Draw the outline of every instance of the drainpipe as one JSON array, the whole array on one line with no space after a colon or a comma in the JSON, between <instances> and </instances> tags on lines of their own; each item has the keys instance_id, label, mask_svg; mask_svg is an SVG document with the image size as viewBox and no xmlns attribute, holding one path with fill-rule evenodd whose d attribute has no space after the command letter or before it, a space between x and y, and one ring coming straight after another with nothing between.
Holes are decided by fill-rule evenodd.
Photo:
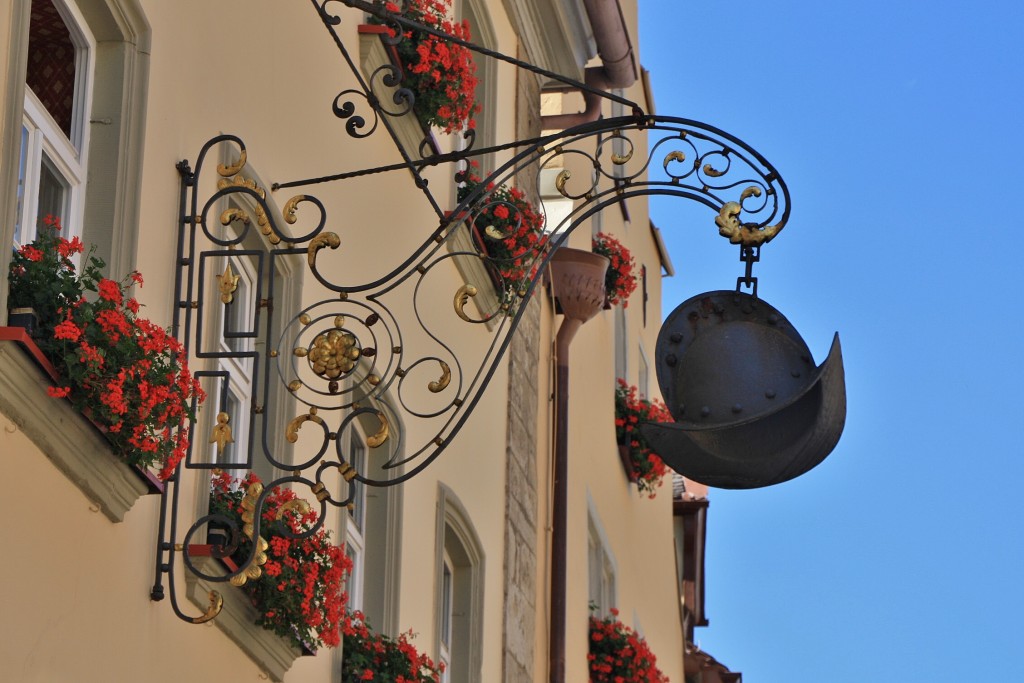
<instances>
[{"instance_id":1,"label":"drainpipe","mask_svg":"<svg viewBox=\"0 0 1024 683\"><path fill-rule=\"evenodd\" d=\"M551 577L551 622L549 636L549 683L565 683L567 513L569 356L569 346L580 327L600 311L603 305L605 275L609 262L606 257L585 251L563 247L557 250L551 260L552 287L564 314L564 319L556 335L555 354L557 372L555 389L556 401L552 521Z\"/></svg>"},{"instance_id":2,"label":"drainpipe","mask_svg":"<svg viewBox=\"0 0 1024 683\"><path fill-rule=\"evenodd\" d=\"M618 0L582 0L594 34L602 66L586 68L584 81L585 85L596 90L606 91L612 89L629 87L636 81L637 77L633 50L622 11ZM562 114L542 117L542 130L563 130L570 127L597 120L600 114L602 99L595 93L583 90L585 111L574 114Z\"/></svg>"}]
</instances>

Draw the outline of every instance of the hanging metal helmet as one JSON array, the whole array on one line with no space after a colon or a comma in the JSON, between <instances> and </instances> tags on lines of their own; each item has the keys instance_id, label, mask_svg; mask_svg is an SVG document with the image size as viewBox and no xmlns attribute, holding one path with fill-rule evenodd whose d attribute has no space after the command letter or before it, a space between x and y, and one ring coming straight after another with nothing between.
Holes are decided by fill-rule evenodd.
<instances>
[{"instance_id":1,"label":"hanging metal helmet","mask_svg":"<svg viewBox=\"0 0 1024 683\"><path fill-rule=\"evenodd\" d=\"M734 291L715 291L692 297L676 308L663 323L656 347L657 374L663 397L676 423L645 423L639 428L653 450L673 469L694 481L721 488L755 488L781 483L805 473L824 460L838 442L846 420L845 380L838 334L824 363L816 367L806 343L780 312L757 297Z\"/></svg>"}]
</instances>

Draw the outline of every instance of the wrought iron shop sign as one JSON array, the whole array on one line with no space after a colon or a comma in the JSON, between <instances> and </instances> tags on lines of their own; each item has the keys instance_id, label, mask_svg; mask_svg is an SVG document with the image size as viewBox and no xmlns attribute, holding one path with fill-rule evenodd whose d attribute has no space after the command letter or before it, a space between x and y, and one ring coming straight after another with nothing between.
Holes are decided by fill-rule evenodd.
<instances>
[{"instance_id":1,"label":"wrought iron shop sign","mask_svg":"<svg viewBox=\"0 0 1024 683\"><path fill-rule=\"evenodd\" d=\"M402 87L402 69L388 63L364 77L337 31L342 19L330 9L339 1L311 1L359 86L339 93L331 106L354 145L371 134L390 135L402 156L401 164L286 181L266 189L249 171L249 149L239 137L221 134L205 143L193 161L180 161L180 220L177 253L175 331L193 356L207 360L207 370L198 373L218 414L202 434L192 424L191 450L182 467L187 470L263 471L285 473L248 492L246 526L231 532L259 540L262 508L269 491L287 486L318 502L317 528L330 508L351 506L362 486L393 486L419 474L455 439L487 388L551 256L577 226L604 209L636 197L662 195L695 201L709 208L709 223L739 248L747 269L736 287L756 302L756 280L750 272L763 244L780 234L790 214L789 193L778 172L757 152L732 135L697 121L646 114L640 105L451 36L359 0L340 1L376 15L401 39L406 29L415 29L627 106L630 116L604 119L533 139L479 149L469 131L459 152L441 153L426 139L413 150L403 144L397 125L412 114L415 93ZM422 241L381 275L365 283L343 280L337 262L348 232L354 229L340 208L328 206L314 195L316 185L394 171L408 173L432 210ZM502 189L528 167L550 170L561 197L572 201L572 212L557 225L548 225L550 241L516 257L516 263L488 253L473 231L503 232L482 220L500 206L515 225L527 218ZM164 492L153 599L162 599L167 577L174 611L185 620L206 621L220 610L219 596L211 595L210 609L196 617L185 613L174 592L178 552L187 571L213 583L259 576L260 544L253 544L251 554L225 575L205 573L190 552L215 518L190 514L180 503L180 469ZM471 158L510 149L512 158L471 188L450 212L422 175L427 167L449 168L456 181L465 180ZM679 393L671 387L679 353L658 342L658 374L666 399ZM374 456L357 463L350 436L357 425ZM637 133L648 138L643 158L630 140ZM581 163L594 171L587 177L572 176L568 169ZM472 331L473 353L463 349L468 329ZM244 400L233 400L236 385L245 385ZM686 458L668 459L686 474ZM687 406L684 421L700 409Z\"/></svg>"}]
</instances>

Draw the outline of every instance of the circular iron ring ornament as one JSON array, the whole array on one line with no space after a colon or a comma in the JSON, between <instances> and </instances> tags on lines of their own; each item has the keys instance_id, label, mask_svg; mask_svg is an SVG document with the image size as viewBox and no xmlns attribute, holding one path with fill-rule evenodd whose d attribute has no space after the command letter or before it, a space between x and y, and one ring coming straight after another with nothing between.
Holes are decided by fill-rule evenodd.
<instances>
[{"instance_id":1,"label":"circular iron ring ornament","mask_svg":"<svg viewBox=\"0 0 1024 683\"><path fill-rule=\"evenodd\" d=\"M845 378L838 333L834 338L828 357L817 367L803 338L777 309L752 295L733 291L716 291L697 295L680 304L667 318L660 331L656 349L657 374L661 392L676 423L644 423L639 429L655 452L674 470L695 481L718 488L743 489L774 485L802 475L823 461L836 445L844 428L846 411Z\"/></svg>"}]
</instances>

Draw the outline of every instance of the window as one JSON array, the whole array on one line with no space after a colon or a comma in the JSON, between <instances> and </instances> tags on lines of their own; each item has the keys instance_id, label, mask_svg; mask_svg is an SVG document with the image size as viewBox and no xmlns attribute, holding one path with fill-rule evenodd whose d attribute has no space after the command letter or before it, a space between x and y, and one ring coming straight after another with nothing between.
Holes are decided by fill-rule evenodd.
<instances>
[{"instance_id":1,"label":"window","mask_svg":"<svg viewBox=\"0 0 1024 683\"><path fill-rule=\"evenodd\" d=\"M262 427L264 419L270 424L282 424L294 416L294 400L283 391L273 377L266 377L263 365L256 365L256 355L266 353L267 340L279 340L281 316L274 317L273 328L268 329L269 292L273 291L277 310L292 311L298 310L301 287L302 259L292 255L270 254L272 244L263 232L269 219L261 204L247 194L233 193L224 198L219 208L222 215L232 215L233 219L211 234L218 240L231 243L230 250L220 249L201 253L199 259L204 282L203 300L207 302L198 332L199 342L195 355L208 360L203 385L209 397L207 408L199 414L206 424L197 428L199 434L210 434L220 413L226 413L233 441L222 448L212 443L205 462L235 467L234 476L242 476L245 469L251 469L264 481L276 478L289 462L291 450L280 429L265 436ZM254 169L247 163L234 178L218 181L221 189L239 185L265 195L263 183ZM285 225L273 197L264 196L264 200L277 225ZM221 145L221 164L234 163L236 151L229 145ZM229 280L235 289L221 290L220 284ZM265 457L268 452L279 462L276 466ZM262 404L262 413L254 410Z\"/></svg>"},{"instance_id":2,"label":"window","mask_svg":"<svg viewBox=\"0 0 1024 683\"><path fill-rule=\"evenodd\" d=\"M592 507L588 519L588 593L590 604L596 616L601 617L608 616L610 609L616 605L615 582L615 566L611 555L608 550L603 531Z\"/></svg>"},{"instance_id":3,"label":"window","mask_svg":"<svg viewBox=\"0 0 1024 683\"><path fill-rule=\"evenodd\" d=\"M643 316L642 324L646 329L647 323L647 314L649 297L647 283L647 270L645 265L641 265L642 304L642 318Z\"/></svg>"},{"instance_id":4,"label":"window","mask_svg":"<svg viewBox=\"0 0 1024 683\"><path fill-rule=\"evenodd\" d=\"M642 344L639 348L638 375L638 392L641 398L647 398L649 394L649 364L646 353Z\"/></svg>"},{"instance_id":5,"label":"window","mask_svg":"<svg viewBox=\"0 0 1024 683\"><path fill-rule=\"evenodd\" d=\"M497 77L495 60L474 52L473 57L477 69L476 74L478 81L475 93L476 102L482 106L481 112L476 115L476 139L473 148L478 149L494 145L497 139L495 130L496 92ZM469 22L472 42L483 47L497 49L497 42L487 9L483 0L459 0L456 6L456 16ZM482 168L488 172L495 169L495 161L493 153L477 158ZM462 140L460 135L454 143L461 150Z\"/></svg>"},{"instance_id":6,"label":"window","mask_svg":"<svg viewBox=\"0 0 1024 683\"><path fill-rule=\"evenodd\" d=\"M14 231L14 244L19 245L33 240L43 217L49 214L60 217L71 234L81 235L88 150L88 115L90 104L95 42L76 5L60 0L37 0L32 3L18 172L17 209Z\"/></svg>"},{"instance_id":7,"label":"window","mask_svg":"<svg viewBox=\"0 0 1024 683\"><path fill-rule=\"evenodd\" d=\"M553 166L540 168L539 184L542 206L545 216L545 223L544 228L547 233L554 233L563 231L571 225L570 219L574 208L573 200L565 197L557 190L556 183L558 177L565 169L561 166Z\"/></svg>"},{"instance_id":8,"label":"window","mask_svg":"<svg viewBox=\"0 0 1024 683\"><path fill-rule=\"evenodd\" d=\"M450 489L442 484L439 489L437 528L436 575L436 650L439 661L446 661L445 683L480 683L482 656L483 595L484 559L482 546L465 509Z\"/></svg>"},{"instance_id":9,"label":"window","mask_svg":"<svg viewBox=\"0 0 1024 683\"><path fill-rule=\"evenodd\" d=\"M628 337L627 314L623 306L615 306L614 313L615 374L616 378L628 379Z\"/></svg>"},{"instance_id":10,"label":"window","mask_svg":"<svg viewBox=\"0 0 1024 683\"><path fill-rule=\"evenodd\" d=\"M256 303L253 299L257 290L256 282L257 278L256 265L246 256L226 258L226 267L221 276L237 277L236 286L229 302L222 302L219 318L218 352L231 355L218 358L218 370L226 373L226 379L221 381L216 397L216 414L224 413L228 418L228 424L231 428L233 441L225 444L222 450L218 444L212 444L211 461L224 464L243 465L248 461L249 446L250 416L254 388L253 375L253 357L240 355L252 352L254 348L253 334Z\"/></svg>"},{"instance_id":11,"label":"window","mask_svg":"<svg viewBox=\"0 0 1024 683\"><path fill-rule=\"evenodd\" d=\"M349 596L349 609L362 611L373 630L394 637L399 633L399 577L401 569L402 513L402 486L380 487L357 486L350 508L341 510L339 524L344 550L353 563L353 569L347 579L346 590ZM357 471L375 479L385 479L401 474L393 469L384 471L383 465L396 454L393 440L389 439L379 448L371 449L366 446L366 431L376 429L376 418L367 414L366 418L353 421L351 429L338 436L348 444L342 455ZM400 421L385 405L386 400L379 402L363 397L361 403L373 403L375 408L384 409L393 425L400 425ZM340 680L343 644L334 654L334 680ZM346 485L340 474L336 474L330 490L344 494Z\"/></svg>"},{"instance_id":12,"label":"window","mask_svg":"<svg viewBox=\"0 0 1024 683\"><path fill-rule=\"evenodd\" d=\"M151 32L139 0L9 0L11 27L26 26L26 31L13 30L2 49L11 78L0 106L3 136L0 146L0 206L12 208L0 223L0 242L12 245L33 239L39 218L58 213L67 229L97 247L97 254L107 262L111 273L126 273L135 266L143 139ZM0 272L6 272L11 251L0 249ZM0 321L6 313L5 295L0 287Z\"/></svg>"},{"instance_id":13,"label":"window","mask_svg":"<svg viewBox=\"0 0 1024 683\"><path fill-rule=\"evenodd\" d=\"M362 611L364 607L365 581L365 558L366 486L358 486L353 497L352 506L344 512L343 520L345 551L354 566L347 579L346 590L349 596L349 609ZM357 429L353 429L349 441L349 452L347 456L350 464L359 472L366 472L366 446L362 436ZM371 621L376 628L378 625Z\"/></svg>"},{"instance_id":14,"label":"window","mask_svg":"<svg viewBox=\"0 0 1024 683\"><path fill-rule=\"evenodd\" d=\"M342 531L346 552L353 561L354 568L349 580L350 608L362 610L374 630L394 636L398 633L399 574L401 567L402 486L359 486L355 490L350 507L341 509L339 527ZM389 460L401 459L400 444L394 439L389 439L376 449L367 446L367 436L379 428L379 419L373 413L363 413L350 423L337 438L348 446L341 451L344 459L360 473L371 479L386 480L402 475L402 467L384 469ZM378 398L365 396L358 388L352 398L358 400L360 405L382 411L394 428L401 429L401 420L390 407L390 397L386 393ZM329 488L344 496L348 486L338 473Z\"/></svg>"}]
</instances>

